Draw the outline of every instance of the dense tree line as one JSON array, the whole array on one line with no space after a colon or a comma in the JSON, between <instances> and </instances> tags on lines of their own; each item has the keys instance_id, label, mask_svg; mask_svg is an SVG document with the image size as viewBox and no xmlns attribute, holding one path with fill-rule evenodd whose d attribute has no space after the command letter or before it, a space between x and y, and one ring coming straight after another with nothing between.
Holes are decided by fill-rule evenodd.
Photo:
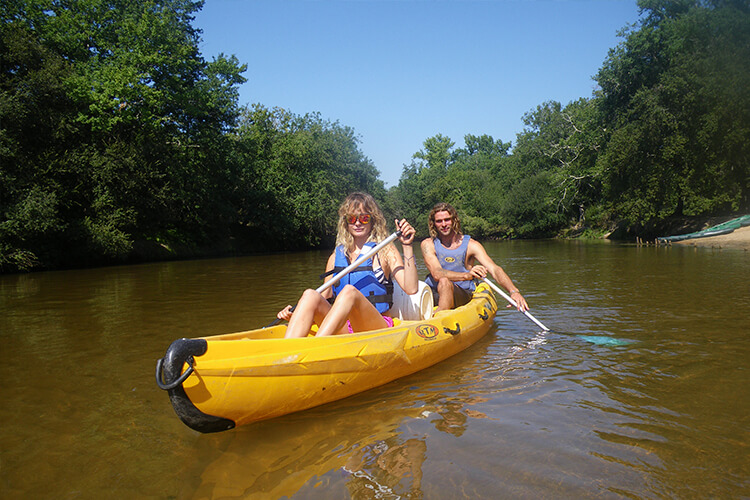
<instances>
[{"instance_id":1,"label":"dense tree line","mask_svg":"<svg viewBox=\"0 0 750 500\"><path fill-rule=\"evenodd\" d=\"M219 56L208 63L197 50L201 35L191 24L202 2L189 0L9 0L0 5L0 267L4 271L117 262L143 256L287 248L297 248L318 244L331 236L336 203L353 189L367 190L382 197L385 190L372 163L357 149L358 139L351 129L313 115L298 116L283 110L239 107L238 92L246 68L233 57Z\"/></svg>"},{"instance_id":2,"label":"dense tree line","mask_svg":"<svg viewBox=\"0 0 750 500\"><path fill-rule=\"evenodd\" d=\"M670 217L726 214L750 211L750 7L747 0L640 0L640 22L622 31L624 41L611 51L595 78L599 87L592 97L565 104L546 102L524 116L525 127L513 147L487 136L466 136L464 149L454 149L454 141L440 135L425 140L423 148L404 169L398 187L391 192L391 203L413 219L419 219L437 199L452 201L464 215L468 230L480 237L525 237L554 236L571 227L603 233L619 225L641 235L656 223Z\"/></svg>"},{"instance_id":3,"label":"dense tree line","mask_svg":"<svg viewBox=\"0 0 750 500\"><path fill-rule=\"evenodd\" d=\"M602 232L619 224L638 232L653 222L677 215L711 215L749 210L750 104L750 9L747 0L639 0L640 22L623 30L623 42L611 50L595 78L600 88L591 96L566 104L546 101L523 117L525 127L513 144L484 135L466 135L463 148L441 134L428 138L403 171L399 184L386 192L373 163L361 153L354 130L315 114L298 115L284 109L238 105L238 92L246 67L233 56L220 55L207 62L199 52L200 31L191 26L202 0L6 0L0 10L0 271L91 265L161 257L304 248L332 243L337 205L349 191L366 190L382 201L389 215L407 217L425 232L428 209L437 201L450 201L460 209L466 229L477 237L541 237L561 234L570 227Z\"/></svg>"}]
</instances>

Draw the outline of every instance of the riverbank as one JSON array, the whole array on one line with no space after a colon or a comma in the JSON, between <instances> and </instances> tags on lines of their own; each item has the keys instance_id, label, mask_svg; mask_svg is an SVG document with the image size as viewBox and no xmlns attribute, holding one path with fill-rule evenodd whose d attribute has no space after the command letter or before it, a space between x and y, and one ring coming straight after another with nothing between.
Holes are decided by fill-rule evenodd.
<instances>
[{"instance_id":1,"label":"riverbank","mask_svg":"<svg viewBox=\"0 0 750 500\"><path fill-rule=\"evenodd\" d=\"M748 215L747 212L716 216L675 216L664 219L651 221L642 225L630 226L620 225L602 237L606 239L621 241L634 241L638 244L659 244L666 245L677 244L690 245L698 247L728 248L750 250L750 235L747 227L739 227L730 233L711 237L680 239L679 235L686 236L714 229L729 229L728 223Z\"/></svg>"},{"instance_id":2,"label":"riverbank","mask_svg":"<svg viewBox=\"0 0 750 500\"><path fill-rule=\"evenodd\" d=\"M701 238L696 238L672 242L671 244L724 249L737 249L746 251L750 251L750 227L742 227L728 234Z\"/></svg>"},{"instance_id":3,"label":"riverbank","mask_svg":"<svg viewBox=\"0 0 750 500\"><path fill-rule=\"evenodd\" d=\"M42 266L38 261L30 261L19 269L18 262L11 263L0 254L0 275L39 271L77 269L157 262L294 252L307 250L303 248L281 248L281 244L261 238L250 241L239 241L234 238L213 241L207 245L190 244L179 241L168 242L149 240L137 240L133 242L130 252L119 257L82 255L76 260L60 261L48 266ZM702 217L676 217L649 223L641 227L635 228L622 225L608 233L601 233L580 224L560 232L556 239L596 239L603 238L623 242L633 242L645 244L654 244L657 238L667 235L679 235L705 230L738 217L743 214ZM750 227L741 227L726 235L674 241L667 243L722 249L735 249L750 251ZM330 246L323 244L318 248L329 248Z\"/></svg>"}]
</instances>

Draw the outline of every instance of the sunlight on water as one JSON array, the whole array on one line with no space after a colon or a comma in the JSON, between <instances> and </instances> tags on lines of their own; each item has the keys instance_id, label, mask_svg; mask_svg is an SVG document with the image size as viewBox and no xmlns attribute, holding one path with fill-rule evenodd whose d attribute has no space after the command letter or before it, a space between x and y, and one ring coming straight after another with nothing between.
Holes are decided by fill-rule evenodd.
<instances>
[{"instance_id":1,"label":"sunlight on water","mask_svg":"<svg viewBox=\"0 0 750 500\"><path fill-rule=\"evenodd\" d=\"M252 329L268 324L285 304L293 303L305 287L317 288L326 251L145 265L0 277L0 338L4 355L0 373L4 382L0 437L3 498L342 498L741 498L750 490L748 366L750 340L747 319L750 308L750 258L745 252L696 251L691 248L648 248L595 243L540 241L490 243L487 250L509 273L531 304L533 314L553 331L544 332L517 311L501 307L490 333L469 349L427 370L353 397L313 409L217 434L201 435L183 425L154 381L154 366L173 339Z\"/></svg>"}]
</instances>

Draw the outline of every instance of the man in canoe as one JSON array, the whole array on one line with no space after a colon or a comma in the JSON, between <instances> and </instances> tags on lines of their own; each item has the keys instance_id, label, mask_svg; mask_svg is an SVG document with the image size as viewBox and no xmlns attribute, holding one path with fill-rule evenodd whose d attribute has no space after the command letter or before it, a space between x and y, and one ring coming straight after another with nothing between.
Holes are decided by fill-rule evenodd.
<instances>
[{"instance_id":1,"label":"man in canoe","mask_svg":"<svg viewBox=\"0 0 750 500\"><path fill-rule=\"evenodd\" d=\"M418 292L418 277L412 245L416 230L404 219L394 222L401 233L399 237L404 253L403 257L392 242L386 246L330 287L321 292L309 289L304 292L294 309L289 305L277 314L277 318L289 321L286 333L286 338L307 337L313 324L318 325L317 336L365 331L393 326L393 320L389 312L392 305L392 283L394 279L408 295ZM388 238L385 219L377 203L371 195L364 193L351 193L340 206L336 248L327 261L326 270L327 280L342 271L359 257L371 251L380 242ZM334 299L332 305L328 299Z\"/></svg>"},{"instance_id":2,"label":"man in canoe","mask_svg":"<svg viewBox=\"0 0 750 500\"><path fill-rule=\"evenodd\" d=\"M528 304L505 271L491 259L481 243L462 233L460 222L455 208L447 203L439 203L431 210L428 223L430 236L421 243L423 258L430 274L425 281L431 288L437 305L437 311L458 307L469 302L475 287L473 280L486 277L488 273L504 288L517 303L519 311L528 311Z\"/></svg>"}]
</instances>

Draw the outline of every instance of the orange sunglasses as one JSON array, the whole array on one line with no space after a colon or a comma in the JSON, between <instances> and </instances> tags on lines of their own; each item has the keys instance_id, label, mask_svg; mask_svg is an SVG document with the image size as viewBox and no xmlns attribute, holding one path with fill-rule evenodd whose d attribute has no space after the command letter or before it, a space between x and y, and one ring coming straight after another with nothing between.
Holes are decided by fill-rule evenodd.
<instances>
[{"instance_id":1,"label":"orange sunglasses","mask_svg":"<svg viewBox=\"0 0 750 500\"><path fill-rule=\"evenodd\" d=\"M352 225L356 224L357 220L364 225L369 224L371 219L371 214L361 214L359 215L347 215L345 219L347 223Z\"/></svg>"}]
</instances>

